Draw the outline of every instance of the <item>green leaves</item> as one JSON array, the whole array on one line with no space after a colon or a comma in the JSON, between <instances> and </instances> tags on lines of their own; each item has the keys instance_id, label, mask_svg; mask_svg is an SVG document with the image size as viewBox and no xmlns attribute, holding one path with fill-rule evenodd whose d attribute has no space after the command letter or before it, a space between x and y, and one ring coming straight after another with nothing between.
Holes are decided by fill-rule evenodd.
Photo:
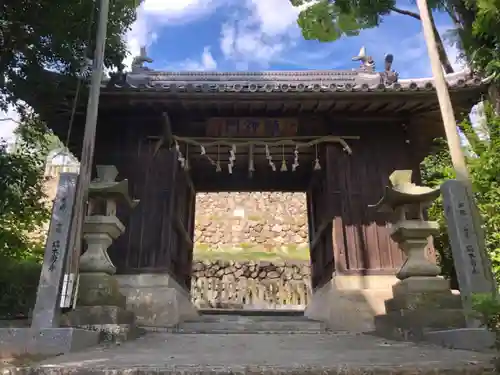
<instances>
[{"instance_id":1,"label":"green leaves","mask_svg":"<svg viewBox=\"0 0 500 375\"><path fill-rule=\"evenodd\" d=\"M494 333L495 337L494 347L496 350L500 350L500 300L496 297L494 297L490 294L474 294L472 297L472 301L473 307L476 317L489 331ZM498 357L494 361L497 370L500 370L500 363Z\"/></svg>"},{"instance_id":2,"label":"green leaves","mask_svg":"<svg viewBox=\"0 0 500 375\"><path fill-rule=\"evenodd\" d=\"M405 15L416 20L420 20L419 14L411 10L396 8L396 0L290 0L291 4L302 9L298 18L298 24L302 31L304 38L310 40L317 40L321 42L333 42L344 36L358 36L361 30L380 26L384 17L394 13ZM453 73L453 68L448 59L441 38L437 32L436 38L441 62L446 72ZM445 11L444 0L430 0L431 8L437 10Z\"/></svg>"},{"instance_id":3,"label":"green leaves","mask_svg":"<svg viewBox=\"0 0 500 375\"><path fill-rule=\"evenodd\" d=\"M500 78L500 51L498 47L500 44L500 0L462 0L453 2L449 1L456 15L456 22L461 41L461 46L464 50L472 67L486 76L492 76L497 83Z\"/></svg>"},{"instance_id":4,"label":"green leaves","mask_svg":"<svg viewBox=\"0 0 500 375\"><path fill-rule=\"evenodd\" d=\"M339 1L321 0L317 2L310 0L290 0L293 6L305 7L299 14L298 23L306 40L315 39L324 42L334 41L343 36L355 36L359 34L360 30L377 26L380 22L380 14L385 14L389 12L387 8L395 3L392 1L383 0L372 2L367 0L363 1Z\"/></svg>"},{"instance_id":5,"label":"green leaves","mask_svg":"<svg viewBox=\"0 0 500 375\"><path fill-rule=\"evenodd\" d=\"M343 12L333 3L325 0L308 7L299 14L298 23L305 39L316 39L323 42L334 41L343 36L351 36L358 35L362 25L357 21L356 16L353 12Z\"/></svg>"},{"instance_id":6,"label":"green leaves","mask_svg":"<svg viewBox=\"0 0 500 375\"><path fill-rule=\"evenodd\" d=\"M473 183L476 201L483 220L486 248L492 262L494 272L497 278L500 279L500 117L494 114L491 104L485 104L486 121L485 134L478 135L478 127L471 124L468 118L459 125L469 142L467 149L469 157L467 161ZM437 186L449 178L455 178L447 146L445 142L441 140L436 143L436 148L432 154L425 158L421 166L422 179L425 184L431 186ZM453 277L453 263L449 246L441 198L429 208L429 216L431 220L436 220L440 225L440 234L436 236L434 242L444 274L449 277Z\"/></svg>"},{"instance_id":7,"label":"green leaves","mask_svg":"<svg viewBox=\"0 0 500 375\"><path fill-rule=\"evenodd\" d=\"M19 259L38 258L43 254L42 250L44 245L41 237L36 235L49 218L49 210L44 191L44 173L45 159L48 143L45 128L35 119L29 119L23 124L18 144L14 152L7 152L6 143L0 143L0 201L0 258Z\"/></svg>"},{"instance_id":8,"label":"green leaves","mask_svg":"<svg viewBox=\"0 0 500 375\"><path fill-rule=\"evenodd\" d=\"M46 69L54 70L66 76L75 77L86 57L92 59L95 47L96 23L98 16L98 1L67 0L56 2L49 0L5 0L0 6L0 22L4 45L0 49L0 95L0 107L5 107L8 102L15 103L18 99L29 103L35 93L42 87L57 98L62 94L53 79L46 74ZM105 63L106 67L119 67L126 54L126 46L123 37L135 19L136 13L136 0L111 0Z\"/></svg>"}]
</instances>

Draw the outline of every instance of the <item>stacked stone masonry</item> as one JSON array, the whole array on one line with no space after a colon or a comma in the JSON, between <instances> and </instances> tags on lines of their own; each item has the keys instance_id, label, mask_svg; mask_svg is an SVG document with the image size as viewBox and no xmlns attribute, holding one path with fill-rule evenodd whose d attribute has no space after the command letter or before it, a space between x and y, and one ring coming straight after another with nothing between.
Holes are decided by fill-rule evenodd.
<instances>
[{"instance_id":1,"label":"stacked stone masonry","mask_svg":"<svg viewBox=\"0 0 500 375\"><path fill-rule=\"evenodd\" d=\"M196 199L195 249L221 250L254 247L265 249L271 251L275 249L298 248L306 249L308 245L308 236L306 198L304 193L296 193L243 192L239 193L198 193ZM77 169L48 164L46 170L46 192L48 201L52 201L55 197L59 173L64 170L73 171ZM48 230L48 222L44 229Z\"/></svg>"},{"instance_id":2,"label":"stacked stone masonry","mask_svg":"<svg viewBox=\"0 0 500 375\"><path fill-rule=\"evenodd\" d=\"M310 267L307 262L291 261L279 263L274 263L263 261L259 262L207 261L196 261L193 265L193 273L191 293L193 303L199 308L230 308L234 309L271 308L304 308L307 304L311 295L310 284Z\"/></svg>"},{"instance_id":3,"label":"stacked stone masonry","mask_svg":"<svg viewBox=\"0 0 500 375\"><path fill-rule=\"evenodd\" d=\"M213 250L228 248L260 247L269 250L291 247L296 248L308 248L308 236L306 198L304 193L290 193L247 192L243 193L198 193L196 200L196 209L195 248L200 249L209 248Z\"/></svg>"}]
</instances>

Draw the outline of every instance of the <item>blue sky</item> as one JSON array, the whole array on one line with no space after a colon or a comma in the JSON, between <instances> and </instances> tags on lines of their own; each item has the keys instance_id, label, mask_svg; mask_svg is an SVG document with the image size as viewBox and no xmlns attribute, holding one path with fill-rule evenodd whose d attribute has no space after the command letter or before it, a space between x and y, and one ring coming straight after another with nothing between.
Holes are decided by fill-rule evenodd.
<instances>
[{"instance_id":1,"label":"blue sky","mask_svg":"<svg viewBox=\"0 0 500 375\"><path fill-rule=\"evenodd\" d=\"M322 43L304 40L296 23L298 10L290 5L289 0L145 0L140 9L138 20L127 37L132 51L137 52L141 44L147 44L149 55L154 59L153 68L165 70L214 70L223 71L246 70L333 69L351 69L357 65L350 61L363 45L381 67L385 53L392 53L395 57L394 66L403 78L427 76L431 74L419 21L406 16L398 15L387 17L380 28L363 31L359 37L346 38L334 43ZM436 22L442 33L452 26L446 14L436 14ZM408 0L399 4L402 8L418 11ZM449 50L453 63L457 52L450 46Z\"/></svg>"},{"instance_id":2,"label":"blue sky","mask_svg":"<svg viewBox=\"0 0 500 375\"><path fill-rule=\"evenodd\" d=\"M393 15L387 17L379 28L364 31L357 37L345 38L333 43L322 43L304 40L296 23L298 10L290 5L289 0L145 0L138 11L138 18L132 29L126 36L131 54L125 62L129 65L133 55L137 55L142 44L147 46L149 56L155 60L149 67L162 70L241 71L327 69L353 69L358 65L350 60L365 45L368 54L373 56L378 67L382 68L384 55L391 52L394 56L393 68L400 73L400 78L422 77L432 75L419 21L407 16ZM451 21L443 14L435 14L438 30L443 33L451 27ZM11 122L0 122L0 137L11 138L15 124ZM460 69L460 65L456 60L457 51L452 47L447 47L451 61ZM410 0L397 2L401 8L418 11ZM12 111L7 114L0 114L0 118L7 116L16 117Z\"/></svg>"}]
</instances>

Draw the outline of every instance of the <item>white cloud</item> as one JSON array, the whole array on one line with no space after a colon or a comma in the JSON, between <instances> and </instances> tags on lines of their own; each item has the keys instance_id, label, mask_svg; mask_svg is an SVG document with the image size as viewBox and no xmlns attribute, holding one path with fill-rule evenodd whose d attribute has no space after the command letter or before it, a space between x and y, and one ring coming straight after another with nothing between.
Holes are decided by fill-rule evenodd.
<instances>
[{"instance_id":1,"label":"white cloud","mask_svg":"<svg viewBox=\"0 0 500 375\"><path fill-rule=\"evenodd\" d=\"M137 18L132 26L131 30L127 33L126 38L129 51L129 55L124 62L125 66L129 68L133 58L139 54L140 46L150 46L158 37L157 32L163 26L170 24L176 24L190 22L198 18L206 15L215 10L218 5L222 4L225 0L144 0L137 10Z\"/></svg>"},{"instance_id":2,"label":"white cloud","mask_svg":"<svg viewBox=\"0 0 500 375\"><path fill-rule=\"evenodd\" d=\"M400 71L401 74L410 77L428 77L432 76L432 69L431 69L427 46L422 32L419 32L414 36L403 41L397 50L401 52L397 56L397 62L402 67L406 66L407 67ZM444 38L443 43L450 62L455 71L462 71L465 67L464 62L459 60L459 51L455 46L451 45ZM444 27L439 27L441 35L443 35Z\"/></svg>"},{"instance_id":3,"label":"white cloud","mask_svg":"<svg viewBox=\"0 0 500 375\"><path fill-rule=\"evenodd\" d=\"M19 120L19 116L15 109L10 106L6 112L0 112L0 138L8 142L13 142L15 139L14 132L18 125L17 121ZM8 118L10 120L4 120Z\"/></svg>"},{"instance_id":4,"label":"white cloud","mask_svg":"<svg viewBox=\"0 0 500 375\"><path fill-rule=\"evenodd\" d=\"M234 62L238 68L247 69L249 64L255 64L262 68L266 68L273 61L280 59L296 42L300 32L296 23L300 9L293 7L288 0L246 0L247 11L236 15L232 21L223 25L220 38L220 47L225 58Z\"/></svg>"},{"instance_id":5,"label":"white cloud","mask_svg":"<svg viewBox=\"0 0 500 375\"><path fill-rule=\"evenodd\" d=\"M234 12L232 17L221 26L219 45L225 60L240 70L257 69L267 69L272 62L303 67L326 69L332 69L348 65L351 55L356 54L360 46L365 45L381 69L384 53L391 53L395 55L395 67L402 77L429 76L431 72L425 43L421 31L407 38L401 38L401 33L395 32L394 26L400 27L407 20L406 16L394 16L394 20L400 18L397 23L391 22L375 29L363 31L359 37L342 39L334 43L326 43L315 46L311 45L306 49L296 48L302 40L301 33L296 21L300 10L292 6L289 0L239 0L237 5L235 1L225 0L145 0L138 10L138 17L127 37L130 54L125 63L129 67L133 57L138 55L141 45L149 46L157 39L159 30L162 26L189 22L208 15L222 5L226 5L223 12ZM207 47L199 59L191 59L172 65L185 70L217 70L217 64L210 51ZM457 52L456 48L446 45L452 64L459 69L463 66L456 60ZM441 27L439 31L445 31L446 27ZM391 50L386 50L381 46L386 46Z\"/></svg>"},{"instance_id":6,"label":"white cloud","mask_svg":"<svg viewBox=\"0 0 500 375\"><path fill-rule=\"evenodd\" d=\"M259 28L262 33L275 36L285 34L290 32L292 28L296 30L296 21L301 9L292 6L289 0L247 0L249 8L253 8L253 14L260 26Z\"/></svg>"},{"instance_id":7,"label":"white cloud","mask_svg":"<svg viewBox=\"0 0 500 375\"><path fill-rule=\"evenodd\" d=\"M225 58L233 61L242 68L247 67L249 63L255 63L264 68L268 66L270 62L279 57L286 49L287 42L284 38L270 37L262 33L259 28L256 28L244 22L238 22L233 24L226 24L222 26L220 45L222 51Z\"/></svg>"},{"instance_id":8,"label":"white cloud","mask_svg":"<svg viewBox=\"0 0 500 375\"><path fill-rule=\"evenodd\" d=\"M214 58L211 52L209 47L205 47L201 56L199 60L195 60L189 59L181 63L176 67L171 70L192 71L214 71L217 67L217 63Z\"/></svg>"}]
</instances>

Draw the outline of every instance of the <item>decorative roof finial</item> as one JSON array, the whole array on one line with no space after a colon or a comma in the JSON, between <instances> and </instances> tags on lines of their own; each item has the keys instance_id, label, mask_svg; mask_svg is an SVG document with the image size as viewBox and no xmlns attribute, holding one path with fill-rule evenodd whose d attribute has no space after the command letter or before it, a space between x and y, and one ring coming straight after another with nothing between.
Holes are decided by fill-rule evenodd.
<instances>
[{"instance_id":1,"label":"decorative roof finial","mask_svg":"<svg viewBox=\"0 0 500 375\"><path fill-rule=\"evenodd\" d=\"M360 61L361 63L360 71L369 72L374 72L375 68L375 64L372 57L371 56L367 56L366 52L366 49L363 45L360 50L359 55L352 58L353 61Z\"/></svg>"},{"instance_id":2,"label":"decorative roof finial","mask_svg":"<svg viewBox=\"0 0 500 375\"><path fill-rule=\"evenodd\" d=\"M141 46L140 48L140 52L139 56L134 57L134 58L131 65L132 71L133 72L148 70L150 69L148 68L143 66L144 62L151 63L154 61L149 57L147 55L146 46Z\"/></svg>"},{"instance_id":3,"label":"decorative roof finial","mask_svg":"<svg viewBox=\"0 0 500 375\"><path fill-rule=\"evenodd\" d=\"M385 71L390 73L392 65L394 58L392 54L386 54L385 59Z\"/></svg>"},{"instance_id":4,"label":"decorative roof finial","mask_svg":"<svg viewBox=\"0 0 500 375\"><path fill-rule=\"evenodd\" d=\"M394 60L394 58L392 54L386 54L385 59L385 67L384 72L379 73L381 74L382 82L387 85L390 85L398 81L398 73L392 70L392 64Z\"/></svg>"}]
</instances>

